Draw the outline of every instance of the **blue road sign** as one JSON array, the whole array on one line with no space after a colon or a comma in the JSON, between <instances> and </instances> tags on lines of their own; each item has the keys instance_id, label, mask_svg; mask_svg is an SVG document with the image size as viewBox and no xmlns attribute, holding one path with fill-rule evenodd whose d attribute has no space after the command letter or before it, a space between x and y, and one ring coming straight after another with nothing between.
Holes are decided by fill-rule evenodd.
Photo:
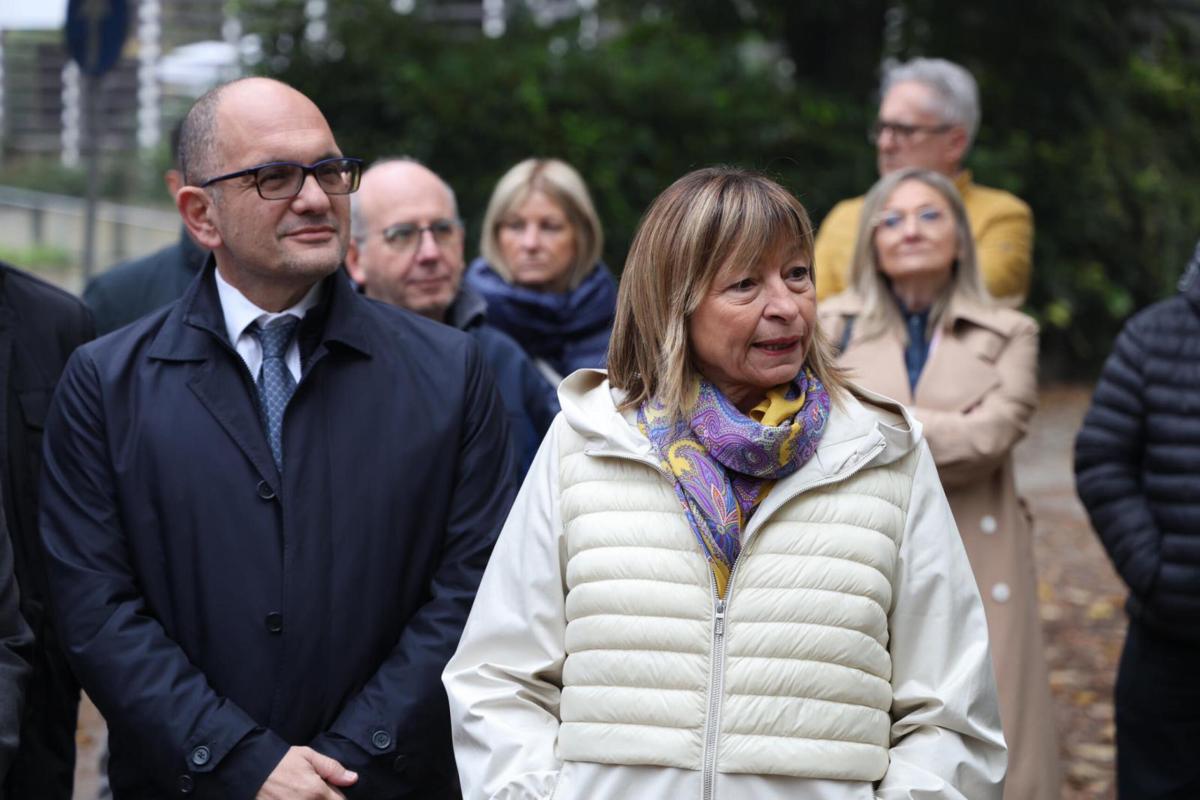
<instances>
[{"instance_id":1,"label":"blue road sign","mask_svg":"<svg viewBox=\"0 0 1200 800\"><path fill-rule=\"evenodd\" d=\"M101 75L113 67L118 60L127 35L129 24L128 6L126 0L69 0L65 34L68 51L83 73L94 76Z\"/></svg>"}]
</instances>

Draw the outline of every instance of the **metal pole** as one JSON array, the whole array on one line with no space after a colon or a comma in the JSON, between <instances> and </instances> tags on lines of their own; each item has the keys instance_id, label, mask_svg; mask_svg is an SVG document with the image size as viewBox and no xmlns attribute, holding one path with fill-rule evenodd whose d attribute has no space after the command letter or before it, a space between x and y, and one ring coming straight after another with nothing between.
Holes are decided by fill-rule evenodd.
<instances>
[{"instance_id":1,"label":"metal pole","mask_svg":"<svg viewBox=\"0 0 1200 800\"><path fill-rule=\"evenodd\" d=\"M96 222L99 176L99 159L100 155L98 110L99 102L99 77L84 73L84 90L82 98L82 106L87 154L87 175L85 221L83 249L83 281L85 286L94 272Z\"/></svg>"}]
</instances>

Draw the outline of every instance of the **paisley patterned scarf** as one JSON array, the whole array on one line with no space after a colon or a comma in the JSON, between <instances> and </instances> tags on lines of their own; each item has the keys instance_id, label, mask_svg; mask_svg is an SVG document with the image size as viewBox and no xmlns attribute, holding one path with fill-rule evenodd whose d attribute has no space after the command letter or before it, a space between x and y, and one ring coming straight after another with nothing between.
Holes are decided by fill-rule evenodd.
<instances>
[{"instance_id":1,"label":"paisley patterned scarf","mask_svg":"<svg viewBox=\"0 0 1200 800\"><path fill-rule=\"evenodd\" d=\"M655 446L664 466L675 477L674 488L713 571L719 596L723 598L732 569L740 550L742 530L757 506L767 495L775 481L793 473L813 455L820 441L830 408L830 394L806 366L793 382L768 391L766 399L745 416L712 384L702 380L686 417L672 417L654 400L642 404L638 413L639 427Z\"/></svg>"}]
</instances>

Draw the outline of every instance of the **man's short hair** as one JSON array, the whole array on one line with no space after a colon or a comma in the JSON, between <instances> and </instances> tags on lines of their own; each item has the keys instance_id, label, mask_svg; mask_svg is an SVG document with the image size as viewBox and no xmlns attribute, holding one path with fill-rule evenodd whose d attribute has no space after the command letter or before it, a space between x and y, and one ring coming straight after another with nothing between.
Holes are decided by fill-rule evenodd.
<instances>
[{"instance_id":1,"label":"man's short hair","mask_svg":"<svg viewBox=\"0 0 1200 800\"><path fill-rule=\"evenodd\" d=\"M968 149L973 142L978 129L981 116L977 83L969 71L954 62L938 58L915 58L889 69L884 76L881 88L881 97L886 95L891 87L899 83L911 81L928 87L934 94L936 106L934 110L944 122L961 126L966 130Z\"/></svg>"},{"instance_id":2,"label":"man's short hair","mask_svg":"<svg viewBox=\"0 0 1200 800\"><path fill-rule=\"evenodd\" d=\"M183 120L181 119L172 124L169 134L169 142L171 162L172 167L182 172L180 147L183 124Z\"/></svg>"},{"instance_id":3,"label":"man's short hair","mask_svg":"<svg viewBox=\"0 0 1200 800\"><path fill-rule=\"evenodd\" d=\"M179 167L186 185L196 185L211 177L216 164L217 124L217 113L221 95L229 83L211 88L195 101L181 123L177 150Z\"/></svg>"},{"instance_id":4,"label":"man's short hair","mask_svg":"<svg viewBox=\"0 0 1200 800\"><path fill-rule=\"evenodd\" d=\"M452 187L439 175L419 160L410 156L402 155L381 158L371 163L363 173L364 176L373 169L392 163L406 163L427 168L437 178L449 196L452 215L455 220L459 220L459 215L456 195ZM350 211L351 235L355 241L361 243L369 233L367 229L368 224L362 209L362 200L357 192L350 195L351 206Z\"/></svg>"}]
</instances>

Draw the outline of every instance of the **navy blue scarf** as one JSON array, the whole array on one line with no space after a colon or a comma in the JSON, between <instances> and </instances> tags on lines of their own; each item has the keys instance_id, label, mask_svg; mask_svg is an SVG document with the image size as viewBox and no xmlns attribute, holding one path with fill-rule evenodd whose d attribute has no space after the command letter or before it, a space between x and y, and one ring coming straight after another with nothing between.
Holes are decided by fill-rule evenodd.
<instances>
[{"instance_id":1,"label":"navy blue scarf","mask_svg":"<svg viewBox=\"0 0 1200 800\"><path fill-rule=\"evenodd\" d=\"M470 264L466 277L467 284L487 300L487 321L514 338L531 357L543 360L560 375L564 377L577 369L604 366L616 305L616 283L605 266L599 262L577 288L563 293L539 291L508 283L480 257Z\"/></svg>"}]
</instances>

